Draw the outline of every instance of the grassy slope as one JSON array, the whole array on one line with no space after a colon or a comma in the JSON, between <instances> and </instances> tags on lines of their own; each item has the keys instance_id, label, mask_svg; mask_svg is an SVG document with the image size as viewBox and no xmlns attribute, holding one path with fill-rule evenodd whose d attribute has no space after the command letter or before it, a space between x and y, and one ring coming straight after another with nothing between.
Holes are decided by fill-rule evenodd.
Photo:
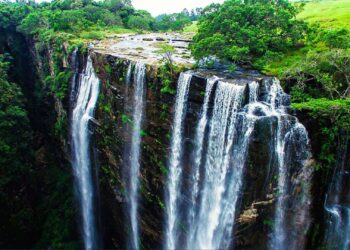
<instances>
[{"instance_id":1,"label":"grassy slope","mask_svg":"<svg viewBox=\"0 0 350 250\"><path fill-rule=\"evenodd\" d=\"M306 3L304 9L298 16L298 18L302 19L312 24L320 25L321 28L328 29L345 27L346 28L350 28L350 0L323 0L321 1L314 1ZM300 61L305 55L309 50L322 50L324 49L322 44L318 44L315 46L314 44L312 47L308 46L298 50L290 52L284 55L280 61L273 62L266 66L263 72L267 74L281 76L286 68L291 65Z\"/></svg>"},{"instance_id":2,"label":"grassy slope","mask_svg":"<svg viewBox=\"0 0 350 250\"><path fill-rule=\"evenodd\" d=\"M185 27L183 31L184 32L186 33L191 32L189 33L193 32L197 32L198 31L197 22L198 21L194 21L193 23L192 21L192 24Z\"/></svg>"},{"instance_id":3,"label":"grassy slope","mask_svg":"<svg viewBox=\"0 0 350 250\"><path fill-rule=\"evenodd\" d=\"M298 19L299 18L311 23L318 23L321 27L325 28L342 27L350 27L350 0L322 0L324 1L311 2L307 3L305 7L303 12L298 15Z\"/></svg>"},{"instance_id":4,"label":"grassy slope","mask_svg":"<svg viewBox=\"0 0 350 250\"><path fill-rule=\"evenodd\" d=\"M319 25L321 28L328 29L345 27L350 29L350 0L319 0L317 1L313 1L307 2L305 6L303 11L298 15L298 18L304 20L309 23ZM312 47L308 46L285 54L281 59L281 60L273 62L266 66L263 72L270 75L275 75L279 76L282 75L286 68L295 63L298 63L305 55L309 50L324 50L322 44L318 44L317 46L313 45ZM185 27L184 32L198 32L197 22L193 22L190 26ZM292 2L298 2L297 0Z\"/></svg>"}]
</instances>

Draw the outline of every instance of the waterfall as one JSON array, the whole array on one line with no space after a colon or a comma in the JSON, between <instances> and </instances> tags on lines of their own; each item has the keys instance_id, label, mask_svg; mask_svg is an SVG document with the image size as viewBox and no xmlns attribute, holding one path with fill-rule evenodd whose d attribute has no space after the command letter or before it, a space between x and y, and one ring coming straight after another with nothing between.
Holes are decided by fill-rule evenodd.
<instances>
[{"instance_id":1,"label":"waterfall","mask_svg":"<svg viewBox=\"0 0 350 250\"><path fill-rule=\"evenodd\" d=\"M202 160L203 147L203 143L205 135L205 131L207 127L208 119L208 109L210 98L214 85L218 78L214 77L207 80L206 91L204 101L203 108L201 112L201 117L198 124L196 131L195 142L195 152L193 156L193 166L191 175L192 177L192 183L193 185L190 191L190 202L188 220L188 225L193 225L195 222L195 218L197 207L196 205L198 201L200 176L200 167ZM191 244L194 239L194 230L190 230L188 233L188 240L187 244ZM192 245L187 245L188 250Z\"/></svg>"},{"instance_id":2,"label":"waterfall","mask_svg":"<svg viewBox=\"0 0 350 250\"><path fill-rule=\"evenodd\" d=\"M145 88L145 74L146 70L145 65L141 63L137 63L135 67L134 78L133 110L133 121L132 132L131 151L129 169L129 198L130 196L129 204L131 224L132 233L131 238L131 243L130 249L139 249L139 229L137 217L138 209L138 198L139 178L140 164L139 160L140 156L141 138L141 130L144 110ZM129 66L128 74L127 79L130 79L131 71L131 63Z\"/></svg>"},{"instance_id":3,"label":"waterfall","mask_svg":"<svg viewBox=\"0 0 350 250\"><path fill-rule=\"evenodd\" d=\"M132 69L133 65L131 61L128 66L128 69L127 70L125 83L128 87L129 86L131 81L131 79Z\"/></svg>"},{"instance_id":4,"label":"waterfall","mask_svg":"<svg viewBox=\"0 0 350 250\"><path fill-rule=\"evenodd\" d=\"M77 88L77 82L79 75L79 62L78 53L78 49L76 48L73 52L71 58L71 62L73 73L72 80L71 78L70 95L70 103L72 107L75 103Z\"/></svg>"},{"instance_id":5,"label":"waterfall","mask_svg":"<svg viewBox=\"0 0 350 250\"><path fill-rule=\"evenodd\" d=\"M177 223L178 213L178 205L180 193L180 182L182 174L181 160L183 151L182 152L183 142L183 124L186 113L188 92L189 92L189 86L191 81L192 75L188 73L181 73L178 83L175 107L175 115L174 119L171 143L171 148L169 164L169 172L167 185L166 206L167 218L165 232L165 249L178 249L176 244L178 233L178 227Z\"/></svg>"},{"instance_id":6,"label":"waterfall","mask_svg":"<svg viewBox=\"0 0 350 250\"><path fill-rule=\"evenodd\" d=\"M190 229L196 231L194 241L190 244L193 248L200 249L217 249L221 248L221 244L224 234L228 228L230 223L226 217L225 212L233 212L232 216L234 216L234 211L227 211L226 209L234 209L237 198L237 192L233 191L231 197L227 197L225 193L226 190L225 185L227 178L231 178L229 172L230 163L232 158L230 153L232 149L233 141L235 135L235 128L237 120L238 109L240 108L245 87L224 82L219 81L216 91L214 102L214 108L210 124L209 139L204 166L205 172L202 193L199 204L200 208L197 216L195 225ZM231 202L230 208L221 206L226 202L226 196ZM233 175L240 175L239 171ZM236 176L231 177L236 179ZM238 180L241 177L237 176Z\"/></svg>"},{"instance_id":7,"label":"waterfall","mask_svg":"<svg viewBox=\"0 0 350 250\"><path fill-rule=\"evenodd\" d=\"M259 86L258 82L254 81L252 82L250 82L248 86L249 86L249 101L250 103L257 102L258 100L258 90Z\"/></svg>"},{"instance_id":8,"label":"waterfall","mask_svg":"<svg viewBox=\"0 0 350 250\"><path fill-rule=\"evenodd\" d=\"M346 157L348 150L348 144L349 140L343 138L338 148L338 154L336 164L334 171L333 178L329 190L327 194L325 205L325 209L328 215L327 227L325 240L327 247L337 250L348 250L350 247L350 201L349 176L348 169L346 161Z\"/></svg>"},{"instance_id":9,"label":"waterfall","mask_svg":"<svg viewBox=\"0 0 350 250\"><path fill-rule=\"evenodd\" d=\"M89 122L93 117L96 104L98 99L100 82L94 72L94 71L91 59L89 56L84 72L80 76L78 96L75 107L73 111L71 135L72 137L72 162L80 205L82 221L83 224L82 229L85 249L97 249L96 223L94 215L94 193L92 171L92 166L90 156L90 141L91 133L89 126Z\"/></svg>"},{"instance_id":10,"label":"waterfall","mask_svg":"<svg viewBox=\"0 0 350 250\"><path fill-rule=\"evenodd\" d=\"M269 94L266 101L270 104L271 115L277 117L277 131L275 141L275 152L277 160L278 173L277 194L277 199L273 230L270 244L270 248L278 250L283 249L288 245L288 249L299 249L303 244L304 236L299 239L298 245L296 242L300 236L299 235L304 233L308 228L309 224L306 214L310 202L308 198L309 187L305 184L300 199L294 198L289 194L293 193L291 180L291 170L293 162L299 162L302 172L299 178L309 178L310 174L306 165L310 157L309 141L306 129L303 125L299 123L295 117L292 117L286 113L286 108L284 105L284 99L286 95L283 91L277 79L274 79L272 85L268 86ZM288 220L286 212L291 204L298 209L298 206L303 208L296 211L290 216ZM295 225L296 218L302 219L299 225ZM291 147L297 147L296 151ZM293 150L297 153L292 154Z\"/></svg>"},{"instance_id":11,"label":"waterfall","mask_svg":"<svg viewBox=\"0 0 350 250\"><path fill-rule=\"evenodd\" d=\"M278 190L274 228L270 245L274 249L284 249L287 243L295 250L304 243L304 234L309 225L308 212L310 201L308 184L303 183L311 176L310 169L305 167L310 157L308 138L306 130L295 118L287 113L289 97L283 91L277 79L268 79L262 87L257 81L250 81L246 84L233 81L228 81L215 77L207 79L205 94L193 141L194 148L189 154L191 158L189 173L189 179L182 175L185 165L182 160L184 141L183 128L186 116L188 95L191 78L190 73L181 74L178 84L178 89L175 108L175 116L172 134L171 151L167 189L166 211L168 216L166 224L165 249L229 249L234 246L234 236L233 232L244 180L243 176L251 138L256 122L263 118L269 117L277 122L275 133L276 138L271 138L275 143L276 166L278 167ZM301 194L289 200L296 212L291 221L286 218L285 210L287 206L286 196L300 185L302 190ZM188 187L187 198L181 193L182 187ZM182 234L181 230L184 219L188 228ZM289 240L285 240L287 229L290 234ZM260 93L260 88L265 88L264 93ZM292 240L300 242L294 244ZM292 164L296 169L290 168ZM248 95L245 94L248 89Z\"/></svg>"}]
</instances>

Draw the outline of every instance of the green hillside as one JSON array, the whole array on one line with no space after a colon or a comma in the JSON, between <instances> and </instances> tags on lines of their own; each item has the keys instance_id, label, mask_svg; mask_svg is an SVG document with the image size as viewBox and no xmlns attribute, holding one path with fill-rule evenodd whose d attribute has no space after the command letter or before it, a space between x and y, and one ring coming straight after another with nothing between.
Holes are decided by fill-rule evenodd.
<instances>
[{"instance_id":1,"label":"green hillside","mask_svg":"<svg viewBox=\"0 0 350 250\"><path fill-rule=\"evenodd\" d=\"M315 1L307 2L304 7L303 11L298 15L298 18L302 19L311 24L319 25L320 29L325 30L341 29L342 28L350 29L350 0L323 0L319 1ZM264 73L281 77L286 70L293 64L298 64L305 56L309 51L316 51L320 52L327 49L322 42L307 42L305 47L301 48L297 50L291 51L285 54L280 58L271 62L267 65L263 71Z\"/></svg>"},{"instance_id":2,"label":"green hillside","mask_svg":"<svg viewBox=\"0 0 350 250\"><path fill-rule=\"evenodd\" d=\"M326 28L335 27L350 27L350 0L324 0L322 1L307 2L305 6L303 12L299 14L299 18L311 23L318 23L322 27Z\"/></svg>"}]
</instances>

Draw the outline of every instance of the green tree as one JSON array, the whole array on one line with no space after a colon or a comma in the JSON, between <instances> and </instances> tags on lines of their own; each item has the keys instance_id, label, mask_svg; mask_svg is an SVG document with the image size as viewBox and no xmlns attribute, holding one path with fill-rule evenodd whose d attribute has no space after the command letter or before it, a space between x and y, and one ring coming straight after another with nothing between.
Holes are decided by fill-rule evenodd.
<instances>
[{"instance_id":1,"label":"green tree","mask_svg":"<svg viewBox=\"0 0 350 250\"><path fill-rule=\"evenodd\" d=\"M294 90L293 88L294 93L293 98L300 97L302 93L304 97L302 101L306 101L307 97L317 98L324 97L332 99L339 98L350 98L350 53L348 50L338 49L331 49L324 52L309 52L302 62L294 65L286 72L284 77L287 81L295 83Z\"/></svg>"},{"instance_id":2,"label":"green tree","mask_svg":"<svg viewBox=\"0 0 350 250\"><path fill-rule=\"evenodd\" d=\"M0 201L2 205L0 211L0 236L1 234L0 248L14 247L15 248L23 248L32 241L27 235L31 234L36 229L34 217L35 216L31 202L31 190L27 183L33 181L31 184L34 185L33 176L33 152L31 148L32 138L29 122L23 103L23 97L21 92L17 85L8 81L7 76L9 65L0 54L0 173ZM12 236L16 235L15 240Z\"/></svg>"},{"instance_id":3,"label":"green tree","mask_svg":"<svg viewBox=\"0 0 350 250\"><path fill-rule=\"evenodd\" d=\"M155 26L157 30L163 31L167 31L169 30L174 31L178 31L183 30L183 28L187 25L191 23L191 20L188 13L187 15L185 11L180 13L170 14L163 14L157 17L156 20Z\"/></svg>"},{"instance_id":4,"label":"green tree","mask_svg":"<svg viewBox=\"0 0 350 250\"><path fill-rule=\"evenodd\" d=\"M149 12L141 10L136 12L131 16L129 18L127 22L127 26L132 29L145 30L152 30L154 26L154 19Z\"/></svg>"},{"instance_id":5,"label":"green tree","mask_svg":"<svg viewBox=\"0 0 350 250\"><path fill-rule=\"evenodd\" d=\"M6 29L11 29L9 28L15 29L23 19L24 17L30 13L31 9L29 6L23 4L11 3L1 3L0 1L0 27Z\"/></svg>"},{"instance_id":6,"label":"green tree","mask_svg":"<svg viewBox=\"0 0 350 250\"><path fill-rule=\"evenodd\" d=\"M199 32L194 38L191 48L194 56L198 59L212 55L214 55L220 58L242 64L254 65L260 68L264 63L264 58L271 55L271 53L280 53L285 52L303 41L307 28L306 24L302 21L296 19L296 15L300 12L300 8L291 4L286 0L277 1L263 0L229 0L221 4L213 4L204 9L202 13L202 17L199 22Z\"/></svg>"}]
</instances>

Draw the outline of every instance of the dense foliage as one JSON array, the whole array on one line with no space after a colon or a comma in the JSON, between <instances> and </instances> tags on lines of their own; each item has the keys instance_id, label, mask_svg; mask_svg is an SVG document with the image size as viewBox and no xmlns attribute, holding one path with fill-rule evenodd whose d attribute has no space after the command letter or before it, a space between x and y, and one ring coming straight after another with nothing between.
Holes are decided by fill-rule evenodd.
<instances>
[{"instance_id":1,"label":"dense foliage","mask_svg":"<svg viewBox=\"0 0 350 250\"><path fill-rule=\"evenodd\" d=\"M108 0L102 1L82 0L56 0L50 3L34 4L28 5L20 3L0 3L0 28L16 28L20 32L27 35L32 35L41 41L52 41L63 37L63 40L84 39L101 39L103 34L108 31L118 32L127 28L133 29L148 30L153 29L154 18L147 11L136 11L132 6L130 0Z\"/></svg>"},{"instance_id":2,"label":"dense foliage","mask_svg":"<svg viewBox=\"0 0 350 250\"><path fill-rule=\"evenodd\" d=\"M1 238L6 241L0 241L0 248L9 247L25 247L25 244L31 241L30 237L25 236L35 229L31 225L35 223L35 214L33 210L31 193L32 189L26 184L30 181L33 181L33 152L31 149L32 135L26 110L24 109L23 96L18 86L8 80L7 73L9 67L9 63L5 61L4 56L0 54L0 156L0 164L1 168L0 183L0 201L2 205L0 212L1 225L0 230ZM17 240L10 236L14 234L18 236Z\"/></svg>"},{"instance_id":3,"label":"dense foliage","mask_svg":"<svg viewBox=\"0 0 350 250\"><path fill-rule=\"evenodd\" d=\"M156 28L158 30L162 31L166 31L170 30L175 31L183 30L185 26L190 24L191 20L190 16L183 12L179 13L171 14L163 14L157 17Z\"/></svg>"},{"instance_id":4,"label":"dense foliage","mask_svg":"<svg viewBox=\"0 0 350 250\"><path fill-rule=\"evenodd\" d=\"M318 135L318 142L320 146L320 150L319 154L315 156L319 161L318 167L322 167L328 170L331 168L336 160L336 153L340 141L350 137L350 46L349 42L350 34L349 30L341 28L341 29L322 30L316 29L316 38L310 42L313 46L309 47L318 49L309 49L304 57L290 65L285 71L282 76L287 88L290 88L293 102L293 108L308 113L312 122L317 125L317 129L313 133Z\"/></svg>"},{"instance_id":5,"label":"dense foliage","mask_svg":"<svg viewBox=\"0 0 350 250\"><path fill-rule=\"evenodd\" d=\"M192 49L194 56L199 59L205 57L213 55L233 62L261 67L266 59L276 56L294 47L299 43L303 41L307 27L305 22L295 19L300 9L287 1L251 0L239 1L241 0L227 0L222 5L216 4L212 4L204 10L203 15L199 22L199 29L198 33L194 38Z\"/></svg>"}]
</instances>

